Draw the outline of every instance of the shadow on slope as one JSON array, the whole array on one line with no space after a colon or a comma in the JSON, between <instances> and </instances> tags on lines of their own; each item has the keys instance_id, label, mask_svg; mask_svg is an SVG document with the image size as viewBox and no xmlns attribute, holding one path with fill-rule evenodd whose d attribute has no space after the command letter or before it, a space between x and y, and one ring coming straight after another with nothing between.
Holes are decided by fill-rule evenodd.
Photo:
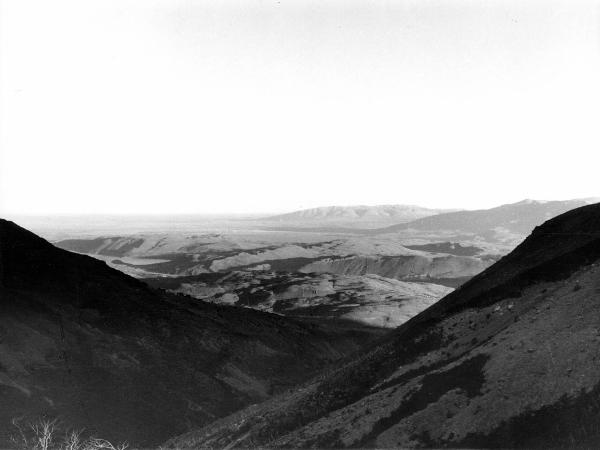
<instances>
[{"instance_id":1,"label":"shadow on slope","mask_svg":"<svg viewBox=\"0 0 600 450\"><path fill-rule=\"evenodd\" d=\"M338 361L364 344L364 336L351 330L326 330L321 327L251 310L210 304L187 297L159 292L95 259L56 248L46 241L10 222L0 219L0 405L0 446L7 446L13 417L57 417L75 427L91 430L108 439L143 446L155 445L168 437L206 423L251 403L261 401L306 379L333 361Z\"/></svg>"}]
</instances>

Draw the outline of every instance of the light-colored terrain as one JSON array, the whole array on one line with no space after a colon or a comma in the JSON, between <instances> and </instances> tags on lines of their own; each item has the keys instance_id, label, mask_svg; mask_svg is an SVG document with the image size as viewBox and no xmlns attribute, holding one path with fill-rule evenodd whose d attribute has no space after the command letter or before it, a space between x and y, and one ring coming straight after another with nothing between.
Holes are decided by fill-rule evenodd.
<instances>
[{"instance_id":1,"label":"light-colored terrain","mask_svg":"<svg viewBox=\"0 0 600 450\"><path fill-rule=\"evenodd\" d=\"M160 278L148 281L150 285L178 292L211 302L252 308L296 318L354 322L360 324L384 328L395 328L428 307L454 289L436 284L404 282L375 275L353 276L326 274L279 273L265 271L253 272L235 271L218 278L202 276L177 279L168 279Z\"/></svg>"},{"instance_id":2,"label":"light-colored terrain","mask_svg":"<svg viewBox=\"0 0 600 450\"><path fill-rule=\"evenodd\" d=\"M355 256L332 259L324 259L308 264L300 269L301 272L312 273L331 273L349 275L378 274L388 278L410 280L419 280L467 278L474 276L490 265L491 261L486 261L475 257L446 255L406 255L395 257L367 257Z\"/></svg>"},{"instance_id":3,"label":"light-colored terrain","mask_svg":"<svg viewBox=\"0 0 600 450\"><path fill-rule=\"evenodd\" d=\"M282 290L298 293L296 313L322 318L349 319L358 323L389 327L396 326L435 301L470 278L484 270L517 245L528 232L548 218L589 201L540 202L529 200L486 210L445 212L403 206L369 207L331 207L302 211L267 219L247 218L174 218L173 231L167 228L167 220L140 225L146 232L118 235L100 235L59 240L56 244L65 249L90 255L103 260L112 267L138 278L171 278L236 273L236 276L180 281L173 284L175 290L217 302L257 308L289 315L293 308L285 307L279 295ZM368 219L396 221L396 225L375 230L361 229ZM372 288L375 275L386 287ZM273 223L285 223L286 229L273 229ZM245 280L254 280L255 285L248 291ZM434 286L433 291L423 294L424 286ZM347 221L343 229L335 220ZM305 295L315 288L319 295ZM324 294L319 286L326 286L329 290ZM126 222L125 226L130 229L134 222ZM308 220L312 228L305 227Z\"/></svg>"},{"instance_id":4,"label":"light-colored terrain","mask_svg":"<svg viewBox=\"0 0 600 450\"><path fill-rule=\"evenodd\" d=\"M495 260L480 247L472 247L473 255L465 256L421 250L409 249L394 239L378 236L325 236L321 242L269 242L269 234L261 233L252 239L247 235L227 235L213 233L201 235L144 235L65 241L58 243L61 247L86 253L105 261L112 267L139 278L144 278L152 285L183 293L212 302L247 307L308 320L324 320L352 322L359 325L386 328L396 327L438 300L467 279L489 266ZM449 251L459 247L447 244Z\"/></svg>"},{"instance_id":5,"label":"light-colored terrain","mask_svg":"<svg viewBox=\"0 0 600 450\"><path fill-rule=\"evenodd\" d=\"M472 244L473 254L466 256L453 254L452 243L448 243L449 250L424 250L407 248L396 236L357 236L345 237L325 235L319 240L311 239L308 243L294 235L288 236L288 241L271 242L271 235L275 234L281 239L283 233L261 233L257 235L226 235L222 234L182 235L160 234L63 240L55 243L62 248L86 254L105 260L114 267L124 271L134 270L138 277L155 275L182 276L208 272L225 272L233 270L249 270L257 268L270 268L276 271L335 273L352 275L375 274L397 279L458 278L470 277L486 267L500 255L500 249L488 243L466 241L468 245ZM431 241L411 238L406 243L420 243Z\"/></svg>"}]
</instances>

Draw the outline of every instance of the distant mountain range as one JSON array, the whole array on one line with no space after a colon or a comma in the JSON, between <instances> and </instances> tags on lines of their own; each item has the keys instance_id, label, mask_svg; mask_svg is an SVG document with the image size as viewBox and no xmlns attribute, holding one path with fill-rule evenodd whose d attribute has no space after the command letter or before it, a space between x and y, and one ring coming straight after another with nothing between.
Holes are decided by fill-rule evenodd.
<instances>
[{"instance_id":1,"label":"distant mountain range","mask_svg":"<svg viewBox=\"0 0 600 450\"><path fill-rule=\"evenodd\" d=\"M565 213L537 227L530 236L511 253L440 301L402 325L380 343L344 365L266 403L255 405L167 443L166 448L238 448L257 447L280 448L598 448L600 444L600 372L597 365L600 359L600 205L589 205ZM531 208L554 212L565 206L528 202L498 209L527 211ZM506 222L521 231L535 224L525 215L521 222ZM445 222L445 226L468 227L463 220ZM484 221L482 226L476 222L468 229L478 231L492 224Z\"/></svg>"},{"instance_id":2,"label":"distant mountain range","mask_svg":"<svg viewBox=\"0 0 600 450\"><path fill-rule=\"evenodd\" d=\"M267 217L266 220L288 223L333 223L350 225L357 224L400 223L408 222L416 219L456 210L430 209L413 205L379 205L373 206L360 205L356 206L332 206L312 208L274 216Z\"/></svg>"},{"instance_id":3,"label":"distant mountain range","mask_svg":"<svg viewBox=\"0 0 600 450\"><path fill-rule=\"evenodd\" d=\"M310 211L317 211L321 209L306 210L306 218L302 218L305 212L301 211L277 217L287 217L277 226L272 226L271 229L290 231L294 230L327 233L343 232L353 234L368 234L373 235L395 233L400 233L404 236L418 235L431 237L436 234L448 239L451 235L456 240L478 238L495 242L504 241L518 243L538 225L549 219L572 209L599 202L600 198L588 198L558 201L525 200L488 209L444 211L430 215L425 208L413 207L426 215L412 220L403 220L387 226L381 222L371 221L368 226L364 225L368 221L360 219L353 219L350 214L343 220L338 221L327 219L321 219L318 213L311 214ZM335 206L323 210L335 210Z\"/></svg>"},{"instance_id":4,"label":"distant mountain range","mask_svg":"<svg viewBox=\"0 0 600 450\"><path fill-rule=\"evenodd\" d=\"M522 235L527 235L537 226L548 220L569 210L597 202L599 199L578 199L562 201L541 201L528 199L516 203L502 205L491 209L456 211L418 219L408 223L395 225L373 231L378 234L409 230L428 231L450 231L458 233L478 235L484 238L494 238L507 233Z\"/></svg>"},{"instance_id":5,"label":"distant mountain range","mask_svg":"<svg viewBox=\"0 0 600 450\"><path fill-rule=\"evenodd\" d=\"M284 227L269 227L269 229L291 231L290 240L297 238L297 232L318 232L334 235L320 243L308 244L293 244L289 242L270 244L263 242L252 245L231 235L208 234L180 235L152 235L109 236L63 240L55 243L59 248L92 255L129 274L139 277L157 276L162 274L186 276L208 272L242 270L262 265L276 271L331 273L343 275L357 275L372 274L408 281L429 278L423 281L447 283L443 279L452 279L449 285L453 287L492 264L499 256L507 253L523 240L535 227L564 212L591 203L591 199L562 201L542 201L528 200L484 210L460 211L433 215L408 222L380 228L346 228L336 223L314 219L313 223L289 221Z\"/></svg>"}]
</instances>

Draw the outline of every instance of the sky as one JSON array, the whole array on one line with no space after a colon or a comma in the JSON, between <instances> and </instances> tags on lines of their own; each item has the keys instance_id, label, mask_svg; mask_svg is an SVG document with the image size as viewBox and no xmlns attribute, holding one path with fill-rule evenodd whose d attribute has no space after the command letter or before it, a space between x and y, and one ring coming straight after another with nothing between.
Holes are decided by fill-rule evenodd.
<instances>
[{"instance_id":1,"label":"sky","mask_svg":"<svg viewBox=\"0 0 600 450\"><path fill-rule=\"evenodd\" d=\"M250 213L279 212L325 205L410 204L443 208L483 208L525 199L561 199L600 196L600 1L513 0L276 0L0 0L0 214L121 214Z\"/></svg>"}]
</instances>

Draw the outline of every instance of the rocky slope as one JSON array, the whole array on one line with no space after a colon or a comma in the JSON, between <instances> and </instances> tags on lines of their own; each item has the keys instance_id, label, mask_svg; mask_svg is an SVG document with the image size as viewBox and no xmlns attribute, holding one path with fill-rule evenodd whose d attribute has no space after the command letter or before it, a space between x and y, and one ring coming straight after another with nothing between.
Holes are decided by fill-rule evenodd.
<instances>
[{"instance_id":1,"label":"rocky slope","mask_svg":"<svg viewBox=\"0 0 600 450\"><path fill-rule=\"evenodd\" d=\"M290 319L249 309L209 304L189 297L157 291L93 258L59 249L13 223L0 219L0 406L0 448L8 447L12 419L16 417L58 417L71 426L87 429L113 441L127 440L134 445L148 446L268 397L306 379L320 369L359 348L370 337L356 331L338 330L300 323Z\"/></svg>"},{"instance_id":2,"label":"rocky slope","mask_svg":"<svg viewBox=\"0 0 600 450\"><path fill-rule=\"evenodd\" d=\"M600 326L600 205L590 205L568 212L537 227L529 237L510 254L425 311L398 328L391 337L344 365L323 375L295 390L170 441L169 445L189 448L262 446L338 448L342 447L525 448L597 448L600 444L600 407L598 401L600 390Z\"/></svg>"}]
</instances>

